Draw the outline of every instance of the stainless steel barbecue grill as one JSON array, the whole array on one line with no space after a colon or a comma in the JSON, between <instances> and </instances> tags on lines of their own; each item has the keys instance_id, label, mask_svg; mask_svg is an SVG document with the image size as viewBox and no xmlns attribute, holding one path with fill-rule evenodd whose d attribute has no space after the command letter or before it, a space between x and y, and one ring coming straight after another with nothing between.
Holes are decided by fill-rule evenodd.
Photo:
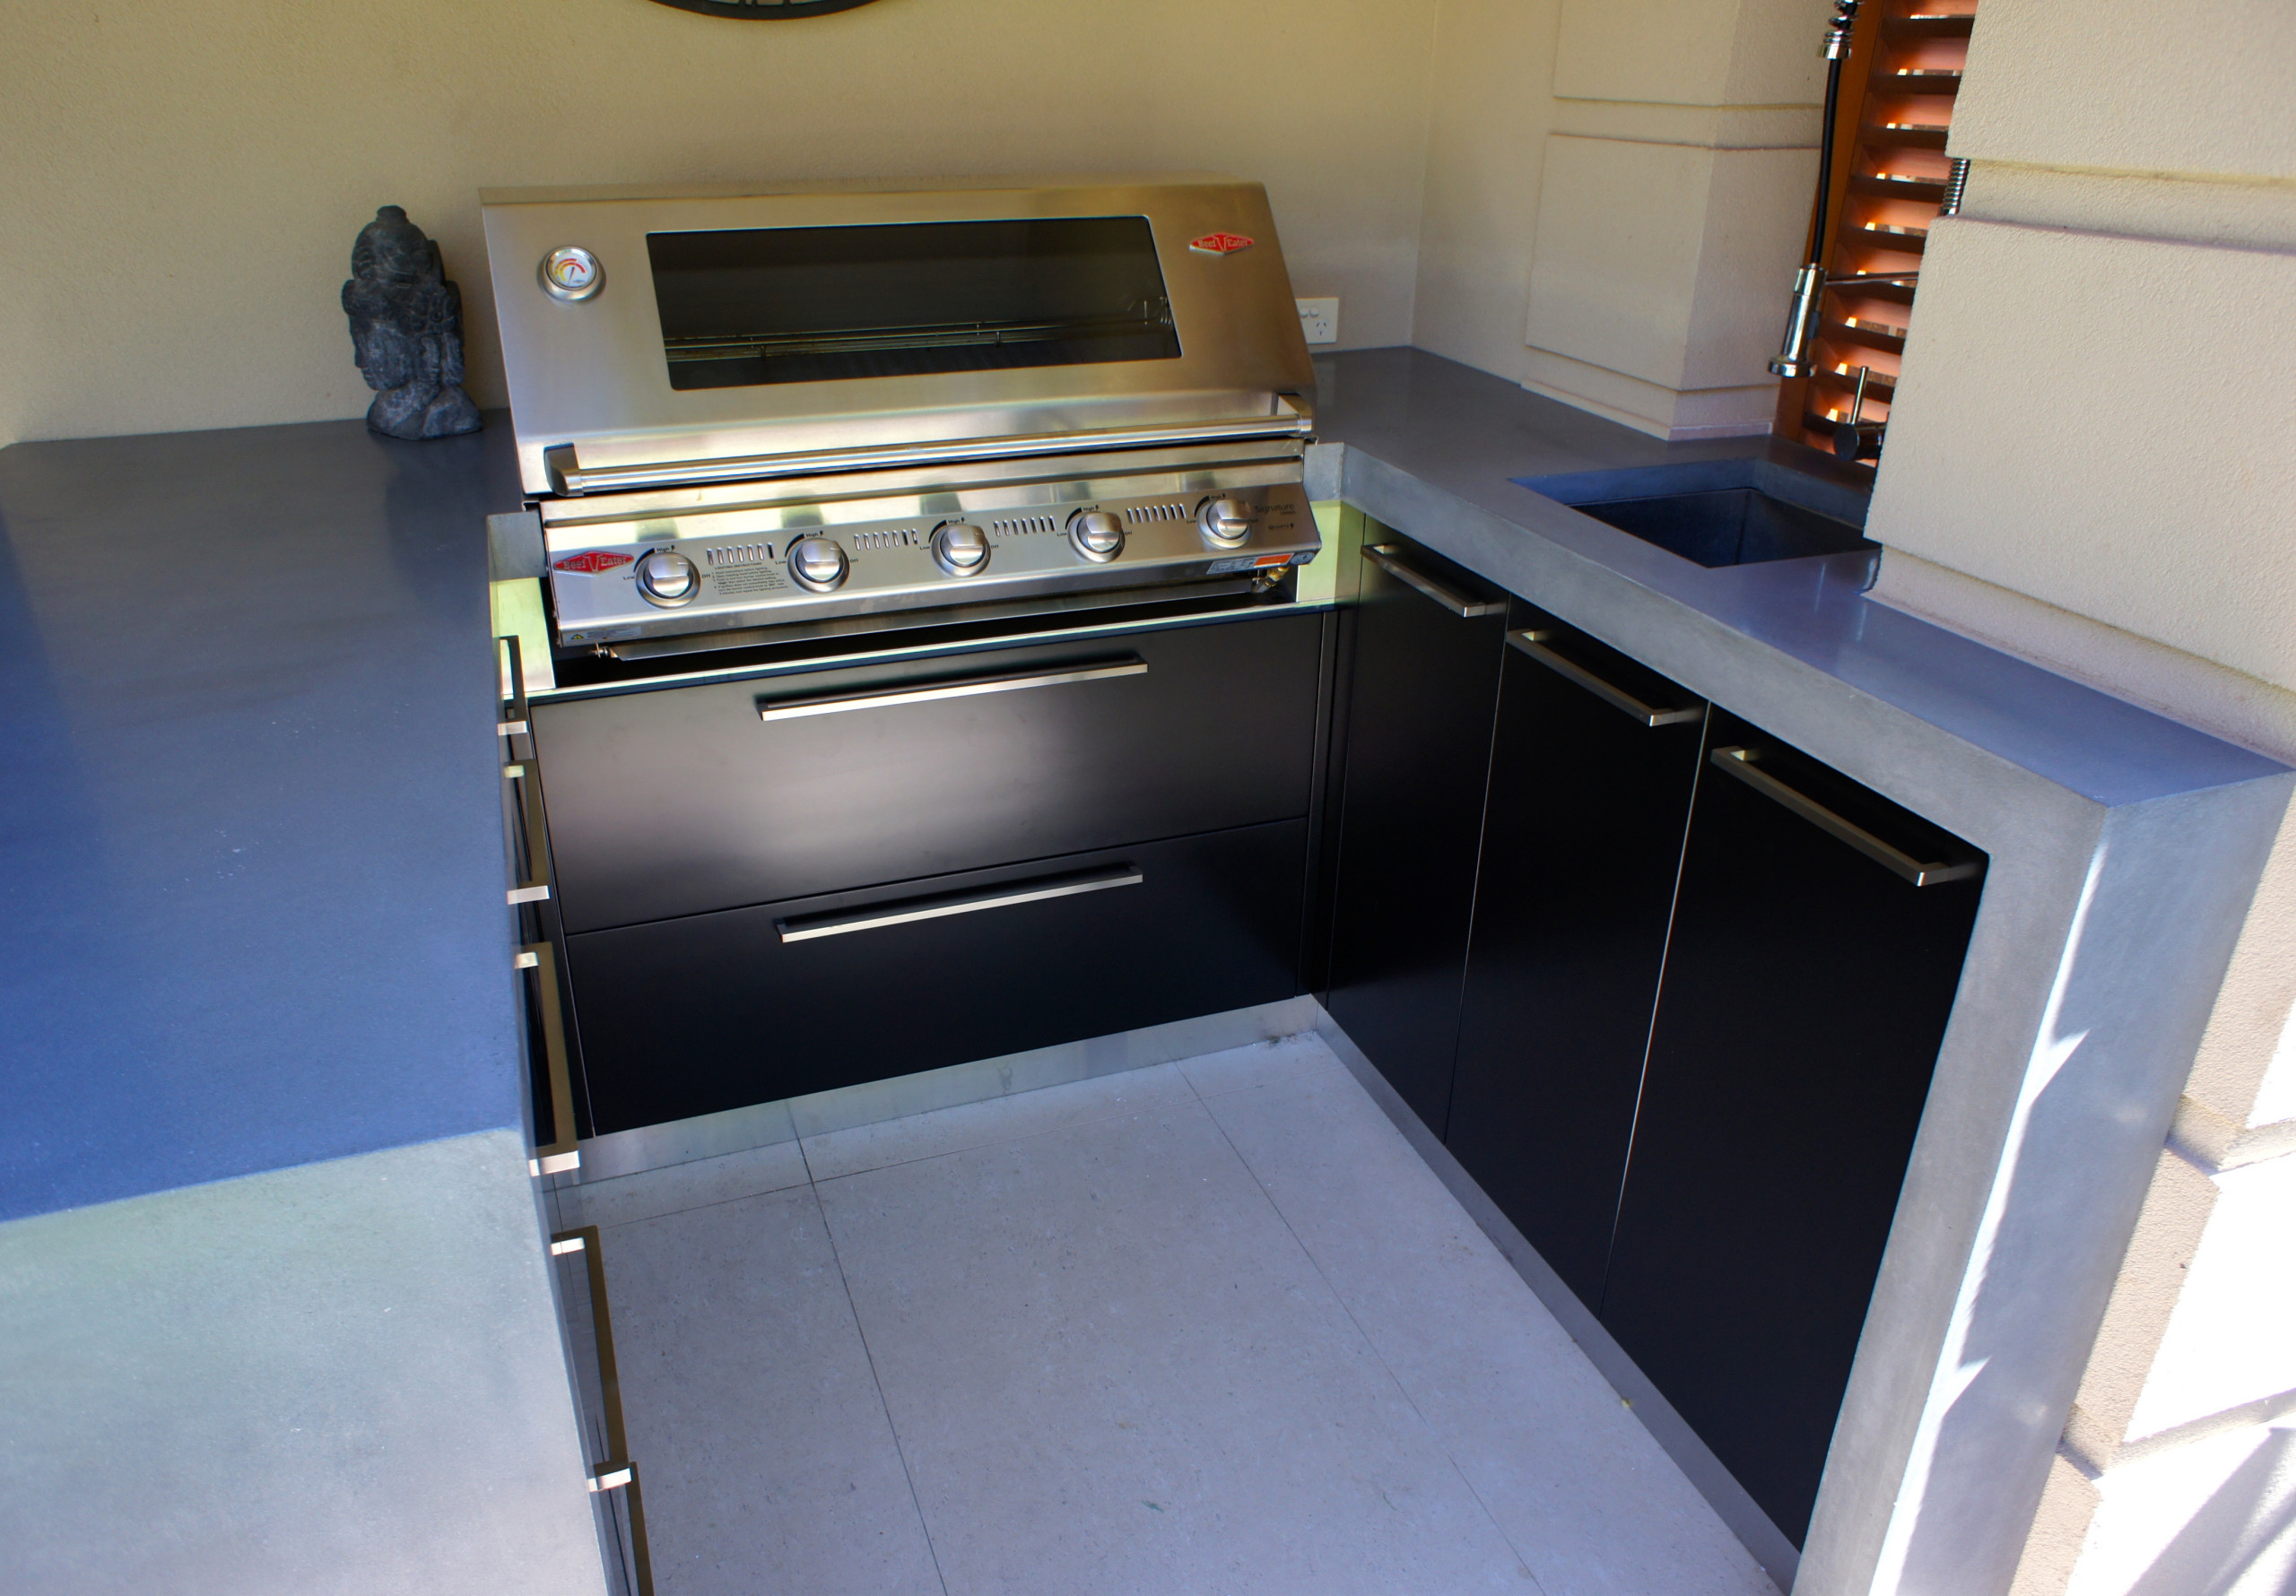
<instances>
[{"instance_id":1,"label":"stainless steel barbecue grill","mask_svg":"<svg viewBox=\"0 0 2296 1596\"><path fill-rule=\"evenodd\" d=\"M506 191L483 195L486 233L523 484L541 520L557 642L630 657L955 614L1017 613L1097 594L1269 587L1320 546L1300 485L1314 380L1262 188L1208 175L1090 183L1074 180L710 191Z\"/></svg>"}]
</instances>

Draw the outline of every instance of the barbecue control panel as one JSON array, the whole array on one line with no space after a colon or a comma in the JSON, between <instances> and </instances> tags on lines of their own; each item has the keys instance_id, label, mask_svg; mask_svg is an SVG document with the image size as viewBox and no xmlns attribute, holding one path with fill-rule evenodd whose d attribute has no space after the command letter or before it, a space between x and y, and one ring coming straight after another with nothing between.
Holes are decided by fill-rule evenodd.
<instances>
[{"instance_id":1,"label":"barbecue control panel","mask_svg":"<svg viewBox=\"0 0 2296 1596\"><path fill-rule=\"evenodd\" d=\"M837 505L737 508L549 526L545 536L559 640L569 645L615 643L655 636L767 626L847 614L1032 596L1105 586L1272 573L1314 559L1321 547L1303 489L1297 483L1241 485L1048 504L990 506L891 519L836 521ZM1056 487L1036 490L1038 499L1059 497Z\"/></svg>"}]
</instances>

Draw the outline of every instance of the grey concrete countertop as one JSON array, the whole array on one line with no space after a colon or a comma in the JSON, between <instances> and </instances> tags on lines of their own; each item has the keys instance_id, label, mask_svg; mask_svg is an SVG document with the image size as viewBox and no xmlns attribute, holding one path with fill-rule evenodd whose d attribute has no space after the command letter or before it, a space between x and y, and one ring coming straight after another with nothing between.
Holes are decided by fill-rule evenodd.
<instances>
[{"instance_id":1,"label":"grey concrete countertop","mask_svg":"<svg viewBox=\"0 0 2296 1596\"><path fill-rule=\"evenodd\" d=\"M1870 556L1853 554L1721 568L1702 568L1521 487L1512 479L1634 470L1769 455L1827 470L1826 457L1752 438L1669 445L1423 351L1395 348L1318 358L1318 436L1341 447L1336 481L1326 459L1317 497L1345 497L1441 552L1663 670L1689 670L1685 684L1709 692L1717 684L1692 680L1681 633L1700 620L1810 667L2100 802L2115 805L2276 772L2274 762L1863 597Z\"/></svg>"},{"instance_id":2,"label":"grey concrete countertop","mask_svg":"<svg viewBox=\"0 0 2296 1596\"><path fill-rule=\"evenodd\" d=\"M0 1219L10 1219L520 1123L518 1043L506 918L483 516L517 505L508 427L500 416L483 436L420 445L378 438L355 422L18 445L0 458L0 994L7 1106L0 1115Z\"/></svg>"}]
</instances>

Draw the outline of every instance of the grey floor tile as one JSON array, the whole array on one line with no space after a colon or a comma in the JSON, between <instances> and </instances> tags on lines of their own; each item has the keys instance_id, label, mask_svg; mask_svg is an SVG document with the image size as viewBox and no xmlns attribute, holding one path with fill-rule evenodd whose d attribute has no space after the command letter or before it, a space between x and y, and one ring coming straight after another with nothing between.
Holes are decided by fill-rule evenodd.
<instances>
[{"instance_id":1,"label":"grey floor tile","mask_svg":"<svg viewBox=\"0 0 2296 1596\"><path fill-rule=\"evenodd\" d=\"M824 1596L939 1596L942 1587L813 1192L810 1186L619 1225L602 1237L631 1455L641 1470L653 1564L660 1596L747 1596L783 1592Z\"/></svg>"},{"instance_id":2,"label":"grey floor tile","mask_svg":"<svg viewBox=\"0 0 2296 1596\"><path fill-rule=\"evenodd\" d=\"M783 1143L562 1188L558 1193L564 1227L617 1225L806 1184L810 1175L796 1141Z\"/></svg>"},{"instance_id":3,"label":"grey floor tile","mask_svg":"<svg viewBox=\"0 0 2296 1596\"><path fill-rule=\"evenodd\" d=\"M1191 1100L1191 1089L1177 1065L1165 1064L1077 1081L808 1137L801 1144L814 1179L821 1180L959 1150L1043 1133L1055 1129Z\"/></svg>"},{"instance_id":4,"label":"grey floor tile","mask_svg":"<svg viewBox=\"0 0 2296 1596\"><path fill-rule=\"evenodd\" d=\"M1206 1105L1550 1596L1776 1596L1776 1588L1371 1100L1335 1060L1334 1068L1209 1099Z\"/></svg>"},{"instance_id":5,"label":"grey floor tile","mask_svg":"<svg viewBox=\"0 0 2296 1596\"><path fill-rule=\"evenodd\" d=\"M1200 1096L1208 1097L1263 1086L1318 1071L1344 1071L1344 1067L1320 1040L1309 1034L1251 1045L1178 1062L1178 1067Z\"/></svg>"},{"instance_id":6,"label":"grey floor tile","mask_svg":"<svg viewBox=\"0 0 2296 1596\"><path fill-rule=\"evenodd\" d=\"M1199 1103L1190 1102L823 1181L818 1188L952 1596L1022 1592L1174 1596L1517 1592L1538 1589Z\"/></svg>"}]
</instances>

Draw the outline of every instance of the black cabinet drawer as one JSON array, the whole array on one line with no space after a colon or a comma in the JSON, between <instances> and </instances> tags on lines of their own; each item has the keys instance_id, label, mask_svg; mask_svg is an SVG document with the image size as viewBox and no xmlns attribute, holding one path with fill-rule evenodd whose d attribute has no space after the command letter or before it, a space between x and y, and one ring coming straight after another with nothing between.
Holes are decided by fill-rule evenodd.
<instances>
[{"instance_id":1,"label":"black cabinet drawer","mask_svg":"<svg viewBox=\"0 0 2296 1596\"><path fill-rule=\"evenodd\" d=\"M1369 528L1354 619L1341 828L1333 912L1328 1011L1421 1118L1439 1137L1446 1123L1505 626L1504 602L1471 574L1379 527Z\"/></svg>"},{"instance_id":2,"label":"black cabinet drawer","mask_svg":"<svg viewBox=\"0 0 2296 1596\"><path fill-rule=\"evenodd\" d=\"M1799 1544L1808 1523L1979 906L1982 854L1718 709L1712 713L1600 1319L1786 1535Z\"/></svg>"},{"instance_id":3,"label":"black cabinet drawer","mask_svg":"<svg viewBox=\"0 0 2296 1596\"><path fill-rule=\"evenodd\" d=\"M550 825L559 903L569 931L578 932L1194 833L1302 816L1309 808L1322 615L1289 614L535 705L531 716L539 757L550 778ZM761 720L762 707L799 712Z\"/></svg>"},{"instance_id":4,"label":"black cabinet drawer","mask_svg":"<svg viewBox=\"0 0 2296 1596\"><path fill-rule=\"evenodd\" d=\"M1585 1304L1600 1302L1707 712L1703 699L1603 645L1519 603L1510 618L1447 1143L1465 1167Z\"/></svg>"},{"instance_id":5,"label":"black cabinet drawer","mask_svg":"<svg viewBox=\"0 0 2296 1596\"><path fill-rule=\"evenodd\" d=\"M604 1133L1292 997L1297 993L1307 848L1307 823L1294 820L850 892L574 935L567 944L593 1133Z\"/></svg>"}]
</instances>

